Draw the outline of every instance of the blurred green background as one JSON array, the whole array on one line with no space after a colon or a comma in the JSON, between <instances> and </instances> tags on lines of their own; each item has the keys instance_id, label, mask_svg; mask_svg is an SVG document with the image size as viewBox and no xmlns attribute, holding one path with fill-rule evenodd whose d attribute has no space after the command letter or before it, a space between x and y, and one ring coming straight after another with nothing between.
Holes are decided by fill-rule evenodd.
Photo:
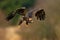
<instances>
[{"instance_id":1,"label":"blurred green background","mask_svg":"<svg viewBox=\"0 0 60 40\"><path fill-rule=\"evenodd\" d=\"M20 6L25 6L30 7L34 4L35 0L0 0L0 9L7 10L5 11L9 12L16 9L22 7Z\"/></svg>"}]
</instances>

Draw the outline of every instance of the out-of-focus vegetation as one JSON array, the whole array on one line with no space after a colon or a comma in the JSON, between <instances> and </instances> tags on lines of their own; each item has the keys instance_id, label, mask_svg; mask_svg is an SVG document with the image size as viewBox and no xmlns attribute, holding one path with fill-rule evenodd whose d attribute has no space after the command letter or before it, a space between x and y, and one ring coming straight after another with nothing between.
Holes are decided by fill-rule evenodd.
<instances>
[{"instance_id":1,"label":"out-of-focus vegetation","mask_svg":"<svg viewBox=\"0 0 60 40\"><path fill-rule=\"evenodd\" d=\"M4 14L8 15L11 11L17 10L15 9L19 8L23 6L26 6L28 8L32 7L34 4L35 0L0 0L0 9L4 10L6 13ZM12 23L16 24L19 18L19 15L17 15L12 19Z\"/></svg>"},{"instance_id":2,"label":"out-of-focus vegetation","mask_svg":"<svg viewBox=\"0 0 60 40\"><path fill-rule=\"evenodd\" d=\"M35 0L0 0L0 9L6 10L8 13L7 14L13 10L14 10L21 7L21 6L25 6L30 7L33 5Z\"/></svg>"}]
</instances>

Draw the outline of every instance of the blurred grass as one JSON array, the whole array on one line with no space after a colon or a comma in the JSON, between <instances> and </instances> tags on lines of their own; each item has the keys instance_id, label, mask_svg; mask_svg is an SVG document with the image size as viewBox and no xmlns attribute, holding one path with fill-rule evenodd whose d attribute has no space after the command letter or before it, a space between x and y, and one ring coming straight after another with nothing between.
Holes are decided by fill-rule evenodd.
<instances>
[{"instance_id":1,"label":"blurred grass","mask_svg":"<svg viewBox=\"0 0 60 40\"><path fill-rule=\"evenodd\" d=\"M3 0L1 1L0 2L0 9L4 10L6 13L4 14L8 15L11 11L18 9L17 8L23 7L21 6L26 6L28 8L32 7L34 4L35 0ZM19 15L17 15L12 19L12 23L15 24L18 22Z\"/></svg>"}]
</instances>

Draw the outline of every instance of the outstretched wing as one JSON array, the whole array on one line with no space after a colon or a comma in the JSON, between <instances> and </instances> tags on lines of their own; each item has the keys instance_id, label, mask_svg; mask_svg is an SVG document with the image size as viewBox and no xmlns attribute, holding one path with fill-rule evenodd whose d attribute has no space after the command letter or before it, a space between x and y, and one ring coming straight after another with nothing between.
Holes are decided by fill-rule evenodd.
<instances>
[{"instance_id":1,"label":"outstretched wing","mask_svg":"<svg viewBox=\"0 0 60 40\"><path fill-rule=\"evenodd\" d=\"M15 15L13 10L11 13L9 13L6 19L7 21L11 20Z\"/></svg>"}]
</instances>

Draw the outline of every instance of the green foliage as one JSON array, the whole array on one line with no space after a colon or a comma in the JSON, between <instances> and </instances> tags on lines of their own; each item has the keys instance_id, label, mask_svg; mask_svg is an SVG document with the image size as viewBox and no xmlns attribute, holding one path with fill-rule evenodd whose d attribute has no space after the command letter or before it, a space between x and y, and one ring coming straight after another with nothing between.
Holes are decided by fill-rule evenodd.
<instances>
[{"instance_id":1,"label":"green foliage","mask_svg":"<svg viewBox=\"0 0 60 40\"><path fill-rule=\"evenodd\" d=\"M7 13L7 14L13 10L14 10L21 7L21 6L25 6L30 7L33 5L35 0L4 0L0 2L0 9L2 9L6 11Z\"/></svg>"}]
</instances>

